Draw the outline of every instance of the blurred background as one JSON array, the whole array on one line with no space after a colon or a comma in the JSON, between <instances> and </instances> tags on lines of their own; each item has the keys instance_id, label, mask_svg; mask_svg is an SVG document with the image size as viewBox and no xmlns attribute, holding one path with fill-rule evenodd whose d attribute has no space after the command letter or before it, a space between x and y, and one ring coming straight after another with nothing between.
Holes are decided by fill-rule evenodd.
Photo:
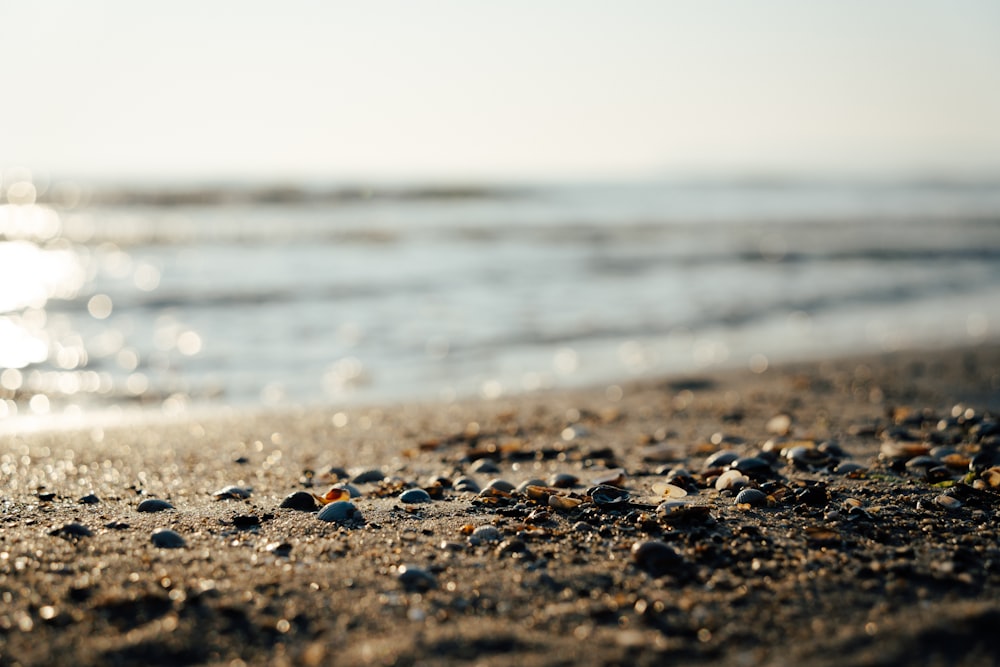
<instances>
[{"instance_id":1,"label":"blurred background","mask_svg":"<svg viewBox=\"0 0 1000 667\"><path fill-rule=\"evenodd\" d=\"M3 58L0 152L0 417L103 414L140 406L175 414L193 406L331 404L499 395L556 386L607 383L610 397L627 378L729 365L765 372L776 361L913 347L968 344L997 338L1000 323L1000 4L988 0L808 3L785 0L751 2L442 1L171 3L156 10L123 0L0 2L0 54Z\"/></svg>"}]
</instances>

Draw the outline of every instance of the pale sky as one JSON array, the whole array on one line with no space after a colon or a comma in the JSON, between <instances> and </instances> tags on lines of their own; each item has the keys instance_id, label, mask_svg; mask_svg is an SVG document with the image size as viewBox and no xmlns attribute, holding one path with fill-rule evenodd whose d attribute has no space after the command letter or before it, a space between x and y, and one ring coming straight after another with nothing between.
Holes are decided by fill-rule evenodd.
<instances>
[{"instance_id":1,"label":"pale sky","mask_svg":"<svg viewBox=\"0 0 1000 667\"><path fill-rule=\"evenodd\" d=\"M203 1L139 2L132 0L0 0L0 168L22 166L59 176L151 178L310 177L500 178L649 176L662 173L751 172L973 173L1000 170L1000 3L995 0L768 0L616 1L562 0Z\"/></svg>"}]
</instances>

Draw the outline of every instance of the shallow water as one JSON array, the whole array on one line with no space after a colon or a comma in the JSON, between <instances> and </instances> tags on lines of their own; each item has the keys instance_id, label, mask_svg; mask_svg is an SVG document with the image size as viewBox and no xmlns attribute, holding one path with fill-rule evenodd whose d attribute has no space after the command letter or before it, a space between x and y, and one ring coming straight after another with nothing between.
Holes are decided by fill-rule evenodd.
<instances>
[{"instance_id":1,"label":"shallow water","mask_svg":"<svg viewBox=\"0 0 1000 667\"><path fill-rule=\"evenodd\" d=\"M1000 183L724 183L718 182L423 189L389 186L373 189L307 187L281 190L234 186L193 189L107 189L90 194L90 202L31 203L29 198L0 208L0 416L90 411L140 403L173 412L192 405L333 404L504 393L698 369L719 364L764 368L775 361L913 346L959 344L995 336L1000 328Z\"/></svg>"}]
</instances>

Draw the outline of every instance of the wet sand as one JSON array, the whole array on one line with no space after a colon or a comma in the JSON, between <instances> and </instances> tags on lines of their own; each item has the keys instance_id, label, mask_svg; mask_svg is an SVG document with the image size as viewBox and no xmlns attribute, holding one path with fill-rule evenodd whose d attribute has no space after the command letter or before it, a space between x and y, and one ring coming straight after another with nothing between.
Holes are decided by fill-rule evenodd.
<instances>
[{"instance_id":1,"label":"wet sand","mask_svg":"<svg viewBox=\"0 0 1000 667\"><path fill-rule=\"evenodd\" d=\"M166 423L0 436L0 665L355 664L611 665L615 664L808 665L982 664L996 661L1000 615L1000 475L988 471L1000 442L1000 344L781 366L764 372L730 371L480 402L217 416ZM358 519L342 524L279 505L294 491L324 494L332 483L373 469L384 475L383 481L356 482ZM747 504L715 486L725 465L706 466L707 458L722 449L742 456ZM518 492L499 483L483 494L455 488L467 484L485 488L494 480L544 482ZM177 532L185 546L157 548L150 535L161 527ZM418 486L430 492L431 502L402 503L399 493ZM174 509L139 513L140 501L166 500Z\"/></svg>"}]
</instances>

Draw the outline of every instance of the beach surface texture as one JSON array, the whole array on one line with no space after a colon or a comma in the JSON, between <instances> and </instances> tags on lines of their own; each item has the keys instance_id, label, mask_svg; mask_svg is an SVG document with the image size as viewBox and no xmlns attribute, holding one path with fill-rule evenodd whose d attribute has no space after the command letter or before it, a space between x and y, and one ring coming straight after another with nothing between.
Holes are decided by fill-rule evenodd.
<instances>
[{"instance_id":1,"label":"beach surface texture","mask_svg":"<svg viewBox=\"0 0 1000 667\"><path fill-rule=\"evenodd\" d=\"M477 402L219 415L177 421L0 435L0 665L391 665L479 664L484 665L804 665L991 664L1000 651L1000 454L1000 345L783 365L762 372L726 371Z\"/></svg>"}]
</instances>

